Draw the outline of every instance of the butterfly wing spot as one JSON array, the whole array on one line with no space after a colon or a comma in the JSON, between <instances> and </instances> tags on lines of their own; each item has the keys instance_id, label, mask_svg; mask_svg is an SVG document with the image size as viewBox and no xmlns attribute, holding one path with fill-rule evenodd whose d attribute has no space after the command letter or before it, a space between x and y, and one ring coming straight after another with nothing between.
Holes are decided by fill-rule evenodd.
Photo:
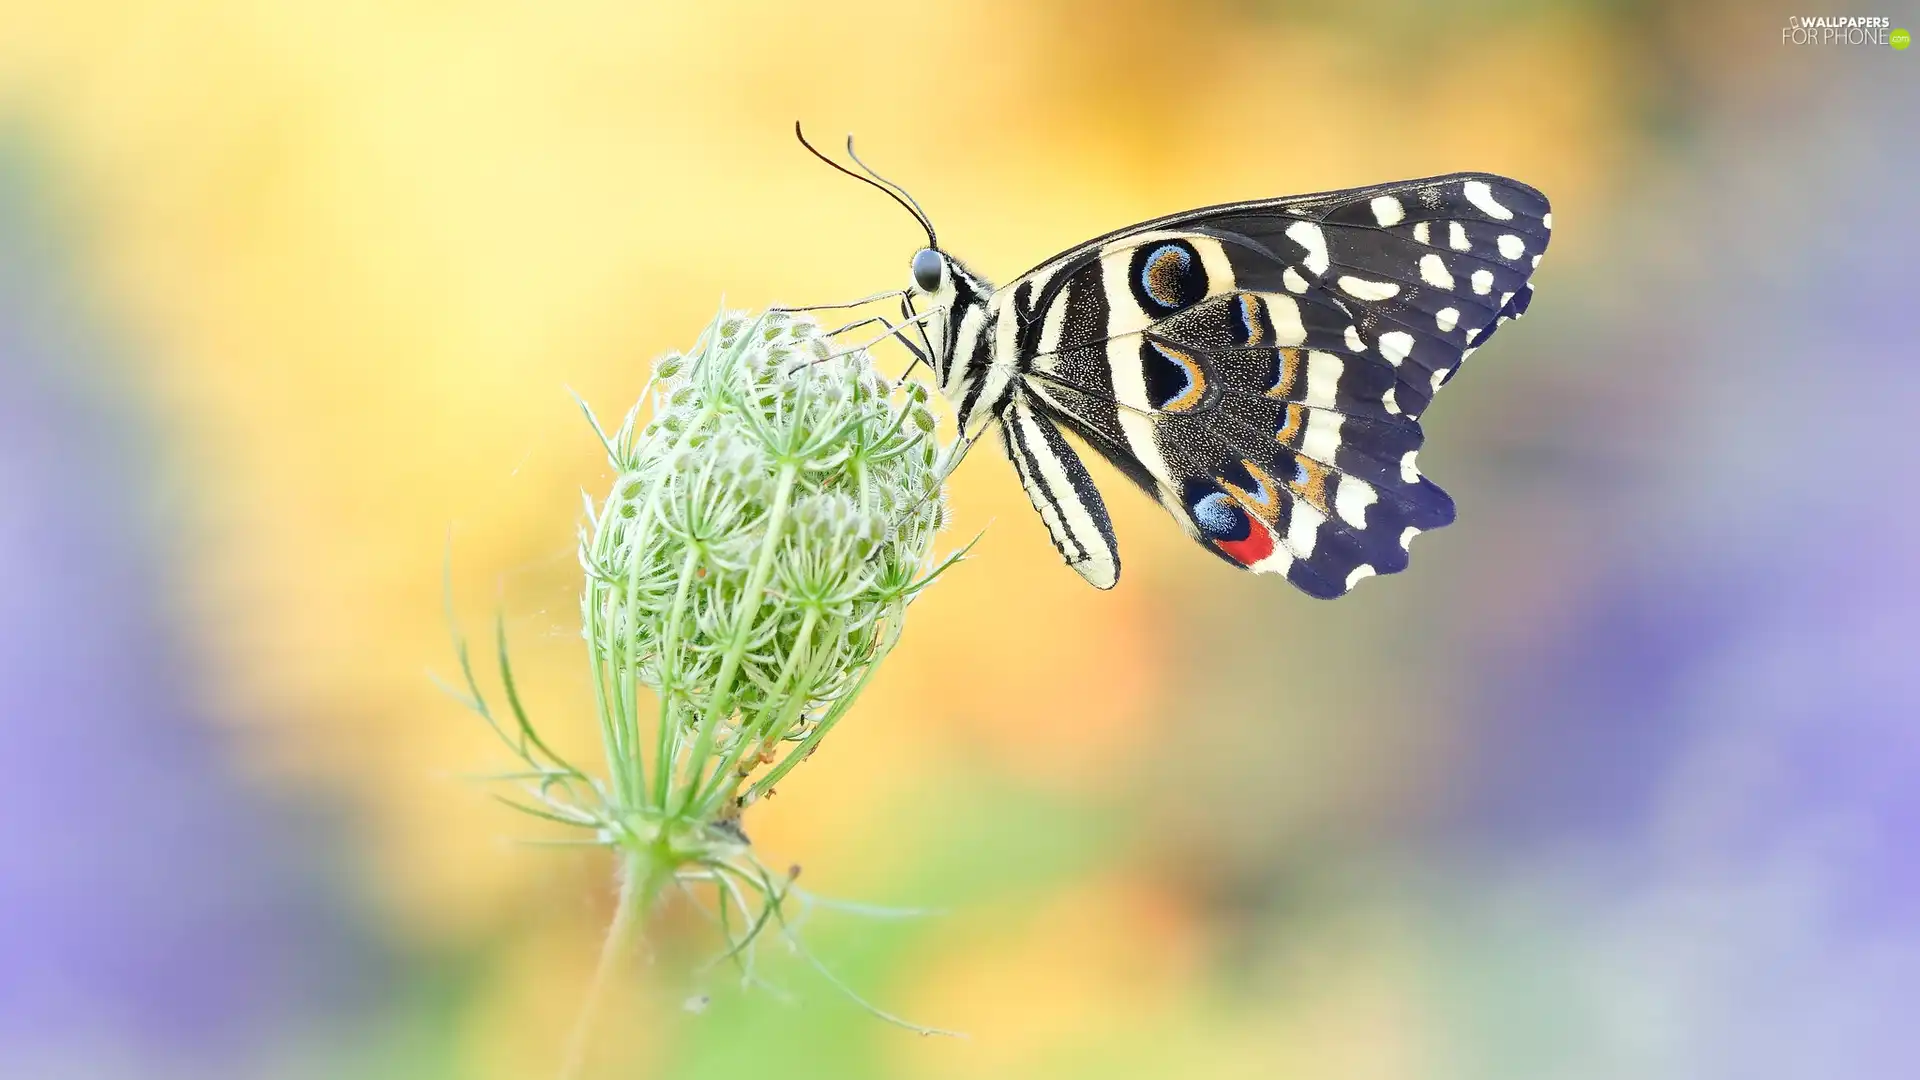
<instances>
[{"instance_id":1,"label":"butterfly wing spot","mask_svg":"<svg viewBox=\"0 0 1920 1080\"><path fill-rule=\"evenodd\" d=\"M1482 269L1473 272L1470 279L1472 290L1476 295L1488 295L1491 291L1494 279L1490 270Z\"/></svg>"},{"instance_id":2,"label":"butterfly wing spot","mask_svg":"<svg viewBox=\"0 0 1920 1080\"><path fill-rule=\"evenodd\" d=\"M1304 253L1303 264L1316 276L1324 276L1330 267L1331 261L1324 233L1318 225L1305 221L1296 221L1286 228L1285 235L1302 248Z\"/></svg>"},{"instance_id":3,"label":"butterfly wing spot","mask_svg":"<svg viewBox=\"0 0 1920 1080\"><path fill-rule=\"evenodd\" d=\"M1257 463L1245 458L1229 462L1221 478L1223 484L1237 499L1257 516L1270 524L1276 520L1282 508L1279 490L1270 474Z\"/></svg>"},{"instance_id":4,"label":"butterfly wing spot","mask_svg":"<svg viewBox=\"0 0 1920 1080\"><path fill-rule=\"evenodd\" d=\"M1303 402L1312 407L1336 408L1339 383L1345 368L1344 362L1333 354L1313 349L1307 353L1307 383Z\"/></svg>"},{"instance_id":5,"label":"butterfly wing spot","mask_svg":"<svg viewBox=\"0 0 1920 1080\"><path fill-rule=\"evenodd\" d=\"M1304 456L1297 456L1293 458L1295 467L1293 479L1288 485L1293 495L1324 515L1330 513L1332 501L1330 491L1337 482L1331 469L1321 462Z\"/></svg>"},{"instance_id":6,"label":"butterfly wing spot","mask_svg":"<svg viewBox=\"0 0 1920 1080\"><path fill-rule=\"evenodd\" d=\"M1430 232L1430 221L1419 221L1413 227L1413 237L1422 245L1431 245Z\"/></svg>"},{"instance_id":7,"label":"butterfly wing spot","mask_svg":"<svg viewBox=\"0 0 1920 1080\"><path fill-rule=\"evenodd\" d=\"M1450 332L1457 326L1460 313L1457 308L1450 307L1439 310L1435 316L1436 328L1444 333Z\"/></svg>"},{"instance_id":8,"label":"butterfly wing spot","mask_svg":"<svg viewBox=\"0 0 1920 1080\"><path fill-rule=\"evenodd\" d=\"M1351 590L1359 581L1376 574L1376 570L1369 564L1363 563L1356 566L1350 571L1345 580L1346 589Z\"/></svg>"},{"instance_id":9,"label":"butterfly wing spot","mask_svg":"<svg viewBox=\"0 0 1920 1080\"><path fill-rule=\"evenodd\" d=\"M1541 223L1546 229L1551 230L1553 226L1552 221L1552 213L1549 211L1543 214L1541 218Z\"/></svg>"},{"instance_id":10,"label":"butterfly wing spot","mask_svg":"<svg viewBox=\"0 0 1920 1080\"><path fill-rule=\"evenodd\" d=\"M1405 216L1404 208L1400 200L1392 196L1380 196L1371 200L1369 205L1377 224L1382 227L1390 227L1399 223Z\"/></svg>"},{"instance_id":11,"label":"butterfly wing spot","mask_svg":"<svg viewBox=\"0 0 1920 1080\"><path fill-rule=\"evenodd\" d=\"M1390 387L1385 392L1382 399L1382 403L1387 412L1394 415L1400 415L1401 411L1395 398L1395 387Z\"/></svg>"},{"instance_id":12,"label":"butterfly wing spot","mask_svg":"<svg viewBox=\"0 0 1920 1080\"><path fill-rule=\"evenodd\" d=\"M1136 297L1145 311L1157 317L1168 315L1197 303L1208 295L1208 277L1199 252L1186 240L1170 240L1136 251L1130 277Z\"/></svg>"},{"instance_id":13,"label":"butterfly wing spot","mask_svg":"<svg viewBox=\"0 0 1920 1080\"><path fill-rule=\"evenodd\" d=\"M1353 353L1363 353L1366 348L1365 343L1355 326L1350 325L1345 329L1344 338L1347 346Z\"/></svg>"},{"instance_id":14,"label":"butterfly wing spot","mask_svg":"<svg viewBox=\"0 0 1920 1080\"><path fill-rule=\"evenodd\" d=\"M1307 407L1297 403L1290 403L1281 411L1280 420L1276 430L1276 441L1289 446L1298 446L1310 411Z\"/></svg>"},{"instance_id":15,"label":"butterfly wing spot","mask_svg":"<svg viewBox=\"0 0 1920 1080\"><path fill-rule=\"evenodd\" d=\"M1392 364L1398 368L1411 353L1415 344L1412 335L1404 331L1391 331L1380 335L1379 347L1381 354Z\"/></svg>"},{"instance_id":16,"label":"butterfly wing spot","mask_svg":"<svg viewBox=\"0 0 1920 1080\"><path fill-rule=\"evenodd\" d=\"M1210 404L1218 396L1201 358L1153 338L1143 336L1139 352L1149 404L1157 410L1175 413L1190 412Z\"/></svg>"},{"instance_id":17,"label":"butterfly wing spot","mask_svg":"<svg viewBox=\"0 0 1920 1080\"><path fill-rule=\"evenodd\" d=\"M1525 254L1526 248L1524 240L1515 234L1502 234L1497 238L1496 245L1501 255L1508 260L1517 261Z\"/></svg>"},{"instance_id":18,"label":"butterfly wing spot","mask_svg":"<svg viewBox=\"0 0 1920 1080\"><path fill-rule=\"evenodd\" d=\"M1261 347L1273 343L1277 336L1265 304L1255 295L1248 293L1240 293L1233 298L1232 311L1236 319L1231 331L1235 344L1245 347Z\"/></svg>"},{"instance_id":19,"label":"butterfly wing spot","mask_svg":"<svg viewBox=\"0 0 1920 1080\"><path fill-rule=\"evenodd\" d=\"M1437 393L1446 381L1450 373L1454 369L1444 368L1439 368L1434 371L1431 380L1431 387L1432 391Z\"/></svg>"},{"instance_id":20,"label":"butterfly wing spot","mask_svg":"<svg viewBox=\"0 0 1920 1080\"><path fill-rule=\"evenodd\" d=\"M1275 540L1273 532L1246 511L1231 494L1204 480L1192 480L1187 483L1187 503L1192 519L1203 535L1219 551L1242 566L1251 567L1268 558L1274 552Z\"/></svg>"},{"instance_id":21,"label":"butterfly wing spot","mask_svg":"<svg viewBox=\"0 0 1920 1080\"><path fill-rule=\"evenodd\" d=\"M1449 245L1452 250L1466 252L1471 250L1471 245L1463 224L1458 221L1448 222L1448 229Z\"/></svg>"},{"instance_id":22,"label":"butterfly wing spot","mask_svg":"<svg viewBox=\"0 0 1920 1080\"><path fill-rule=\"evenodd\" d=\"M1496 200L1489 185L1484 180L1469 180L1463 184L1463 194L1470 203L1494 219L1504 221L1514 218L1513 212Z\"/></svg>"},{"instance_id":23,"label":"butterfly wing spot","mask_svg":"<svg viewBox=\"0 0 1920 1080\"><path fill-rule=\"evenodd\" d=\"M1353 276L1343 275L1337 279L1337 284L1342 291L1357 299L1369 301L1382 301L1390 299L1399 294L1400 288L1396 283L1374 281Z\"/></svg>"},{"instance_id":24,"label":"butterfly wing spot","mask_svg":"<svg viewBox=\"0 0 1920 1080\"><path fill-rule=\"evenodd\" d=\"M1334 506L1338 518L1357 529L1366 529L1367 509L1378 501L1379 497L1374 488L1365 482L1352 477L1343 477L1339 482L1335 495Z\"/></svg>"},{"instance_id":25,"label":"butterfly wing spot","mask_svg":"<svg viewBox=\"0 0 1920 1080\"><path fill-rule=\"evenodd\" d=\"M1292 266L1287 266L1282 273L1282 281L1285 288L1290 292L1296 294L1304 294L1309 286L1304 277Z\"/></svg>"},{"instance_id":26,"label":"butterfly wing spot","mask_svg":"<svg viewBox=\"0 0 1920 1080\"><path fill-rule=\"evenodd\" d=\"M1402 481L1410 485L1418 483L1422 479L1416 463L1417 451L1407 451L1400 460L1400 472Z\"/></svg>"},{"instance_id":27,"label":"butterfly wing spot","mask_svg":"<svg viewBox=\"0 0 1920 1080\"><path fill-rule=\"evenodd\" d=\"M1450 290L1454 288L1454 278L1443 260L1438 255L1430 253L1422 256L1417 264L1421 278L1425 283L1439 289Z\"/></svg>"},{"instance_id":28,"label":"butterfly wing spot","mask_svg":"<svg viewBox=\"0 0 1920 1080\"><path fill-rule=\"evenodd\" d=\"M1410 547L1413 540L1422 530L1411 526L1404 528L1399 538L1399 543L1403 551L1410 551Z\"/></svg>"}]
</instances>

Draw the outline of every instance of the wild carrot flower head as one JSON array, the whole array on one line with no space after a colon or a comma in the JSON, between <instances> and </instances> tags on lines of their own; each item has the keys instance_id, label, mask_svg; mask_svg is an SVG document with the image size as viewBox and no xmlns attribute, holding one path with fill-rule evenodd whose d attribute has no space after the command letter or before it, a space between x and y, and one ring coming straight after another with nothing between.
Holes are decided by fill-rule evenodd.
<instances>
[{"instance_id":1,"label":"wild carrot flower head","mask_svg":"<svg viewBox=\"0 0 1920 1080\"><path fill-rule=\"evenodd\" d=\"M494 727L523 766L496 778L518 785L510 804L542 818L583 829L579 842L613 847L622 858L622 899L608 956L668 885L707 887L733 960L744 956L750 982L753 941L771 924L799 950L786 921L788 904L813 900L793 883L798 869L774 874L755 855L738 820L741 810L771 791L836 726L901 635L907 606L963 552L936 562L931 550L946 515L942 483L953 458L939 440L924 386L882 378L863 349L841 350L813 319L796 313L727 313L714 320L691 352L658 359L641 399L611 436L587 413L617 475L605 498L588 497L580 544L583 629L607 769L602 778L555 754L528 718L515 686L503 633L498 638L501 683L510 714L496 713L482 694L463 642L458 647L469 705Z\"/></svg>"},{"instance_id":2,"label":"wild carrot flower head","mask_svg":"<svg viewBox=\"0 0 1920 1080\"><path fill-rule=\"evenodd\" d=\"M817 745L900 635L906 606L939 569L929 564L933 540L942 523L941 452L923 388L915 382L896 392L863 351L838 352L811 319L774 313L752 318L734 312L717 319L690 354L663 357L655 367L655 415L636 434L632 415L606 446L619 477L582 538L583 624L596 673L612 708L614 756L637 783L643 760L625 712L634 682L653 690L660 707L653 772L654 787L684 785L681 804L707 817L752 802ZM635 786L625 801L642 800Z\"/></svg>"}]
</instances>

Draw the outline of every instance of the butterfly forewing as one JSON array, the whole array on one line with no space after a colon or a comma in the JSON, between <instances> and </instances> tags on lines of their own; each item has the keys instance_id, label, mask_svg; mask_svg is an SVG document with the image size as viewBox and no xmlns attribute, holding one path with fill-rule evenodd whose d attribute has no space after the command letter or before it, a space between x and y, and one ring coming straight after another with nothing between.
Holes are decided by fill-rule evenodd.
<instances>
[{"instance_id":1,"label":"butterfly forewing","mask_svg":"<svg viewBox=\"0 0 1920 1080\"><path fill-rule=\"evenodd\" d=\"M1142 224L1076 247L1015 281L1019 384L1000 408L1009 451L1064 556L1096 585L1110 586L1119 569L1110 527L1085 470L1049 422L1067 426L1163 504L1200 543L1237 566L1282 574L1311 596L1337 597L1367 575L1403 570L1412 536L1452 521L1453 503L1414 464L1423 436L1417 420L1436 392L1501 323L1526 311L1529 278L1547 244L1552 220L1545 197L1523 184L1487 174L1457 174L1374 187L1210 208Z\"/></svg>"}]
</instances>

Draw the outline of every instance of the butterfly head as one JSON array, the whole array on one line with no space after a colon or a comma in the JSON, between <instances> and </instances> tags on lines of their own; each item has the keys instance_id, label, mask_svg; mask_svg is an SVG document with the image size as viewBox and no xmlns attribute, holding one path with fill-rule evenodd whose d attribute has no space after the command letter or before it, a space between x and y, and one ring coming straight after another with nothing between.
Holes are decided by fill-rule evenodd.
<instances>
[{"instance_id":1,"label":"butterfly head","mask_svg":"<svg viewBox=\"0 0 1920 1080\"><path fill-rule=\"evenodd\" d=\"M970 373L964 359L974 351L975 339L984 330L986 309L994 291L990 283L971 272L963 263L936 247L918 249L911 262L912 298L928 310L927 331L932 350L931 363L943 392L958 402L966 392L965 379L978 372ZM969 321L968 311L978 308L982 318Z\"/></svg>"},{"instance_id":2,"label":"butterfly head","mask_svg":"<svg viewBox=\"0 0 1920 1080\"><path fill-rule=\"evenodd\" d=\"M947 397L958 402L970 396L968 390L979 374L966 363L955 363L955 356L971 356L984 338L988 300L994 295L992 285L976 276L939 247L932 221L910 194L866 165L855 152L852 137L847 137L847 156L861 169L858 173L826 156L808 142L797 122L795 136L810 153L837 171L882 191L913 216L925 233L927 244L914 253L911 263L912 287L905 293L910 308L916 299L929 305L923 319L931 364Z\"/></svg>"},{"instance_id":3,"label":"butterfly head","mask_svg":"<svg viewBox=\"0 0 1920 1080\"><path fill-rule=\"evenodd\" d=\"M957 313L971 303L982 302L993 294L992 286L969 270L954 257L937 248L927 247L916 251L911 263L913 294L916 299L934 308Z\"/></svg>"}]
</instances>

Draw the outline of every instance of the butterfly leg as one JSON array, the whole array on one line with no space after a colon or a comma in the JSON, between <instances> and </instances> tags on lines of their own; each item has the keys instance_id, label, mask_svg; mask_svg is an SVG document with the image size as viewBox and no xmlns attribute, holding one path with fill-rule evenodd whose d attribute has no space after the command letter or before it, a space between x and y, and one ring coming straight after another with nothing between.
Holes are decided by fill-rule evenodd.
<instances>
[{"instance_id":1,"label":"butterfly leg","mask_svg":"<svg viewBox=\"0 0 1920 1080\"><path fill-rule=\"evenodd\" d=\"M917 326L937 313L939 309L932 309L896 324L882 316L876 316L851 324L833 333L837 334L872 323L877 322L887 327L887 332L865 343L835 352L821 359L826 360L869 349L891 338L896 339L915 356L917 364L930 362L926 353L906 337L904 331L911 326Z\"/></svg>"},{"instance_id":2,"label":"butterfly leg","mask_svg":"<svg viewBox=\"0 0 1920 1080\"><path fill-rule=\"evenodd\" d=\"M911 293L903 289L901 296L901 318L912 323L920 340L921 349L914 349L910 344L906 347L915 354L915 360L903 373L900 380L895 384L896 388L910 376L917 365L926 363L931 373L934 369L930 359L934 348L928 336L923 322L917 321L919 314L914 307Z\"/></svg>"}]
</instances>

